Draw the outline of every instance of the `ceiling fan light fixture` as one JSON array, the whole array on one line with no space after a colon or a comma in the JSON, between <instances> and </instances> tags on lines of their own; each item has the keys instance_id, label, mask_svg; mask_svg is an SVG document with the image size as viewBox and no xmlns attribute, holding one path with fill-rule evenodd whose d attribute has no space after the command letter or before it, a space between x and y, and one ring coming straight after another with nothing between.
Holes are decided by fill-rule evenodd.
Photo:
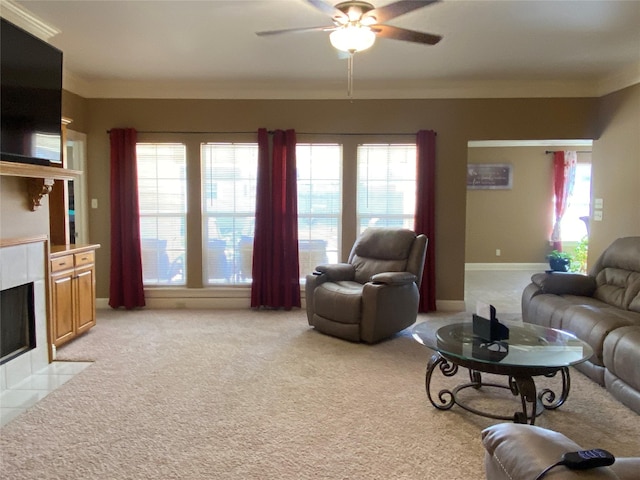
<instances>
[{"instance_id":1,"label":"ceiling fan light fixture","mask_svg":"<svg viewBox=\"0 0 640 480\"><path fill-rule=\"evenodd\" d=\"M333 31L330 35L330 41L333 47L341 51L353 53L365 50L371 47L374 43L377 35L367 26L348 24Z\"/></svg>"}]
</instances>

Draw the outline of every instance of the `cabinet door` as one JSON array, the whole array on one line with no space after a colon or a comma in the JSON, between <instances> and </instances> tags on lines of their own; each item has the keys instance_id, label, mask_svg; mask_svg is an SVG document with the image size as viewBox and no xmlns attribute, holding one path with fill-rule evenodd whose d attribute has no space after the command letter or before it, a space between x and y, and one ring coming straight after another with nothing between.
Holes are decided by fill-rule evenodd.
<instances>
[{"instance_id":1,"label":"cabinet door","mask_svg":"<svg viewBox=\"0 0 640 480\"><path fill-rule=\"evenodd\" d=\"M80 334L94 326L96 322L95 315L95 271L93 267L77 269L74 280L76 315L76 333Z\"/></svg>"},{"instance_id":2,"label":"cabinet door","mask_svg":"<svg viewBox=\"0 0 640 480\"><path fill-rule=\"evenodd\" d=\"M75 336L73 302L73 273L69 272L52 276L51 286L52 306L53 342L56 347L61 345Z\"/></svg>"}]
</instances>

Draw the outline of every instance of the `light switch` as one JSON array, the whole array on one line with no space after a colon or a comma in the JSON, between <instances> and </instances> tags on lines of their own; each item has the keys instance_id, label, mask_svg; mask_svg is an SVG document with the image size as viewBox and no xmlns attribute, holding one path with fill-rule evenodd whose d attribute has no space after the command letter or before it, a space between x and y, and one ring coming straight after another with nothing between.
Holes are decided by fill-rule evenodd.
<instances>
[{"instance_id":1,"label":"light switch","mask_svg":"<svg viewBox=\"0 0 640 480\"><path fill-rule=\"evenodd\" d=\"M595 198L594 201L594 208L597 209L602 209L603 207L603 199L601 198Z\"/></svg>"},{"instance_id":2,"label":"light switch","mask_svg":"<svg viewBox=\"0 0 640 480\"><path fill-rule=\"evenodd\" d=\"M593 214L593 220L596 221L602 221L603 217L603 213L602 210L595 210Z\"/></svg>"},{"instance_id":3,"label":"light switch","mask_svg":"<svg viewBox=\"0 0 640 480\"><path fill-rule=\"evenodd\" d=\"M92 198L94 199L91 199L91 208L93 209L97 209L98 207L98 200L96 198Z\"/></svg>"}]
</instances>

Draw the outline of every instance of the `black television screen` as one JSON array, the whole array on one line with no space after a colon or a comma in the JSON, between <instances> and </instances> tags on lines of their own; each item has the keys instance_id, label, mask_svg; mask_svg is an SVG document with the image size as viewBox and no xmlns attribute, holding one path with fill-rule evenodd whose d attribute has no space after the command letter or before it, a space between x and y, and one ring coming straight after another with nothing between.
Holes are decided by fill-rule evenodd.
<instances>
[{"instance_id":1,"label":"black television screen","mask_svg":"<svg viewBox=\"0 0 640 480\"><path fill-rule=\"evenodd\" d=\"M45 42L5 20L1 18L0 33L1 37L0 52L0 81L1 85L0 102L1 128L0 153L2 161L9 161L45 165L62 162L61 126L62 72L62 52Z\"/></svg>"}]
</instances>

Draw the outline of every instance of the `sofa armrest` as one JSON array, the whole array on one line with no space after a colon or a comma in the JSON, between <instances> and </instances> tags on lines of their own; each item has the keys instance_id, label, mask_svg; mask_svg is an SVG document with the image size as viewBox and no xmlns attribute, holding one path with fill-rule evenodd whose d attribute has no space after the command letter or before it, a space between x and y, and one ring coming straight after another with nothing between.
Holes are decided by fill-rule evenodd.
<instances>
[{"instance_id":1,"label":"sofa armrest","mask_svg":"<svg viewBox=\"0 0 640 480\"><path fill-rule=\"evenodd\" d=\"M371 282L380 284L397 285L403 285L412 283L416 282L417 278L415 275L409 272L384 272L373 275L370 280Z\"/></svg>"},{"instance_id":2,"label":"sofa armrest","mask_svg":"<svg viewBox=\"0 0 640 480\"><path fill-rule=\"evenodd\" d=\"M542 470L559 461L564 453L585 449L562 434L536 426L520 424L504 423L491 426L482 431L482 442L486 450L485 459L485 466L487 479L494 480L533 480ZM557 466L547 475L555 480L592 479L615 479L619 478L610 467L602 467L589 470L578 471L570 470L563 466Z\"/></svg>"},{"instance_id":3,"label":"sofa armrest","mask_svg":"<svg viewBox=\"0 0 640 480\"><path fill-rule=\"evenodd\" d=\"M543 293L562 295L573 295L590 297L594 294L597 285L594 277L580 274L570 273L542 273L536 274L531 277L532 283L538 286Z\"/></svg>"},{"instance_id":4,"label":"sofa armrest","mask_svg":"<svg viewBox=\"0 0 640 480\"><path fill-rule=\"evenodd\" d=\"M327 276L327 280L332 282L343 281L352 281L355 277L355 267L348 263L339 263L337 264L332 264L318 265L315 270L319 273Z\"/></svg>"}]
</instances>

